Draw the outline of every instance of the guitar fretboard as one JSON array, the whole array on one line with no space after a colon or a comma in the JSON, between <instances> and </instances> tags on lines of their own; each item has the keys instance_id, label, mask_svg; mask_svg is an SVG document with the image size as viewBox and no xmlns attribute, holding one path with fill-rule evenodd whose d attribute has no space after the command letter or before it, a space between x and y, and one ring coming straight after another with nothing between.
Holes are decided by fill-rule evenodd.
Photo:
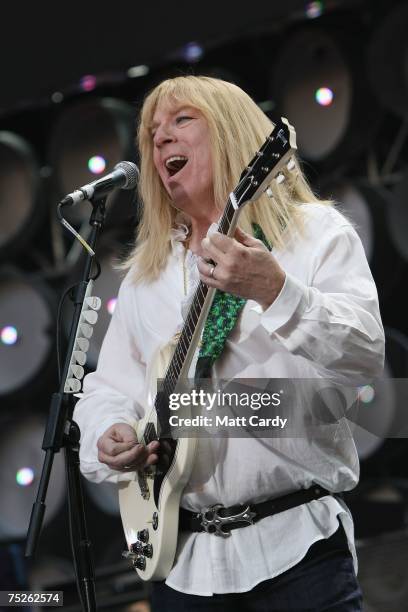
<instances>
[{"instance_id":1,"label":"guitar fretboard","mask_svg":"<svg viewBox=\"0 0 408 612\"><path fill-rule=\"evenodd\" d=\"M209 288L204 282L200 281L195 292L184 324L172 358L165 375L162 390L168 398L174 391L185 363L191 343L203 310L208 293ZM227 236L235 220L236 210L232 203L231 198L229 198L220 222L218 226L218 232ZM160 413L163 409L163 396L161 400L157 399L155 403L156 410Z\"/></svg>"}]
</instances>

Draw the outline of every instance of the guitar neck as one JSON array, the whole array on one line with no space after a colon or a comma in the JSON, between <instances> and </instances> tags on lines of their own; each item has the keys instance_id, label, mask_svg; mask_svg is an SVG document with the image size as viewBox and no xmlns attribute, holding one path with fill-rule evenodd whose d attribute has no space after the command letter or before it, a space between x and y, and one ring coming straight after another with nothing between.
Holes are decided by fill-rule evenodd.
<instances>
[{"instance_id":1,"label":"guitar neck","mask_svg":"<svg viewBox=\"0 0 408 612\"><path fill-rule=\"evenodd\" d=\"M175 389L180 378L186 378L195 352L197 345L215 294L215 289L209 287L201 281L200 281L195 292L184 324L172 358L167 370L163 384L163 388L165 395L169 396ZM234 232L237 223L239 210L234 205L236 196L233 192L229 198L218 226L218 232L228 236Z\"/></svg>"}]
</instances>

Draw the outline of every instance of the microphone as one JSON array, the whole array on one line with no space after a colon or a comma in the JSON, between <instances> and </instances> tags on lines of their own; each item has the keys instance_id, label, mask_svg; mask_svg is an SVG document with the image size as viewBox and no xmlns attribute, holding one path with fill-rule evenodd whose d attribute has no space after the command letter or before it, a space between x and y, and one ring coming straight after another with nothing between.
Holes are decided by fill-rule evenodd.
<instances>
[{"instance_id":1,"label":"microphone","mask_svg":"<svg viewBox=\"0 0 408 612\"><path fill-rule=\"evenodd\" d=\"M139 168L132 162L126 161L122 161L115 165L113 172L90 183L83 186L64 197L60 204L62 206L72 206L84 200L99 199L107 195L115 188L127 189L131 189L135 187L139 177Z\"/></svg>"}]
</instances>

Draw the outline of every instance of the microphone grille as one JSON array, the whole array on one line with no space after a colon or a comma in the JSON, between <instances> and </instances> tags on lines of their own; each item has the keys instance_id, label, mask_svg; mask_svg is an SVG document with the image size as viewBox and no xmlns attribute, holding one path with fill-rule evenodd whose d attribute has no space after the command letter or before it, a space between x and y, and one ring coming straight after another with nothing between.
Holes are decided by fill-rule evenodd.
<instances>
[{"instance_id":1,"label":"microphone grille","mask_svg":"<svg viewBox=\"0 0 408 612\"><path fill-rule=\"evenodd\" d=\"M114 170L120 170L124 173L126 177L126 181L122 188L123 189L131 189L135 187L138 181L140 173L138 168L136 164L132 162L126 161L122 161L115 165Z\"/></svg>"}]
</instances>

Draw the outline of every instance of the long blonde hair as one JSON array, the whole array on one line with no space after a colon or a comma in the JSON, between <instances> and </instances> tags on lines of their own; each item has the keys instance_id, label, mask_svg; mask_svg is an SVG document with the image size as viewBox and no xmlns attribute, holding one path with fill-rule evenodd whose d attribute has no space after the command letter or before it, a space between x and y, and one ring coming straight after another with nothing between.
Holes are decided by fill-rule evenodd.
<instances>
[{"instance_id":1,"label":"long blonde hair","mask_svg":"<svg viewBox=\"0 0 408 612\"><path fill-rule=\"evenodd\" d=\"M237 185L241 172L275 126L250 97L236 85L219 79L202 76L182 76L163 81L146 96L141 112L138 128L138 143L141 159L139 194L143 209L135 247L123 265L125 269L134 265L134 280L155 280L164 267L171 249L170 230L174 227L177 213L162 183L153 163L153 143L151 133L152 119L159 102L172 101L200 110L208 123L212 153L214 199L217 207L222 212L229 194ZM286 180L279 185L273 180L270 186L273 194L273 199L264 194L257 201L243 208L239 220L239 226L248 233L252 233L252 223L259 224L270 243L279 248L284 246L282 227L301 228L301 218L299 214L299 204L320 202L313 194L297 162L293 172L284 172Z\"/></svg>"}]
</instances>

